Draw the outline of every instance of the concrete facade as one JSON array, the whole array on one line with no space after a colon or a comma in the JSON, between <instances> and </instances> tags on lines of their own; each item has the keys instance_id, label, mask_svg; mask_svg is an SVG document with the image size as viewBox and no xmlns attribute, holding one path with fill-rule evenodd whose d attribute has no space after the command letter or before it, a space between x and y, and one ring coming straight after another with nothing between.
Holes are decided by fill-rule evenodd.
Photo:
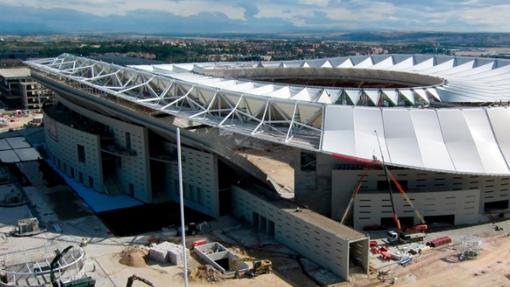
<instances>
[{"instance_id":1,"label":"concrete facade","mask_svg":"<svg viewBox=\"0 0 510 287\"><path fill-rule=\"evenodd\" d=\"M294 163L295 181L295 198L297 202L335 220L340 220L348 204L350 198L361 177L365 174L366 176L361 185L360 196L374 196L387 194L387 185L386 178L382 170L375 166L365 169L366 165L353 164L343 159L338 159L331 155L317 154L313 156L313 168L309 168L310 159L302 155L309 152L296 150L293 156L297 159ZM446 196L454 196L459 200L459 204L464 204L464 199L476 191L475 207L476 217L469 212L463 216L463 211L455 210L455 224L472 224L487 221L487 217L483 215L489 212L497 212L507 216L510 212L510 177L499 177L451 174L389 167L391 171L401 183L409 196L417 198L415 204L422 213L422 209L428 210L419 202L424 198L436 198L435 202L421 202L423 204L435 204L435 209L429 216L452 214L451 207L445 205L440 201L444 194L452 194ZM380 223L380 218L376 220L372 217L381 215L377 210L382 207L374 206L375 210L369 221L373 223ZM356 224L356 229L361 226L367 222ZM395 194L395 198L400 198L399 194ZM469 204L473 199L467 200Z\"/></svg>"},{"instance_id":2,"label":"concrete facade","mask_svg":"<svg viewBox=\"0 0 510 287\"><path fill-rule=\"evenodd\" d=\"M451 208L440 203L441 192L452 192L454 196L460 200L459 205L464 198L475 191L478 193L475 208L478 220L471 217L468 221L471 223L477 223L484 220L483 214L491 210L494 203L503 203L501 211L509 210L508 206L504 207L510 199L509 184L510 186L510 178L504 177L463 176L459 175L427 172L422 171L402 169L392 169L392 172L401 183L410 196L420 198L424 196L431 198L437 197L437 203L436 210L440 211L444 214L451 214ZM382 170L376 169L365 171L361 169L357 170L337 169L331 171L332 177L331 217L335 219L340 219L351 196L362 175L366 173L366 177L363 182L359 195L378 193L387 193L387 184L383 183L387 180ZM420 201L416 200L416 206ZM466 191L468 195L463 195ZM401 196L395 195L396 198Z\"/></svg>"},{"instance_id":3,"label":"concrete facade","mask_svg":"<svg viewBox=\"0 0 510 287\"><path fill-rule=\"evenodd\" d=\"M103 187L104 192L113 194L121 192L127 193L144 202L151 202L152 198L151 192L150 171L148 151L148 141L146 128L115 119L111 117L107 117L75 105L63 99L58 98L59 102L76 113L92 121L106 126L108 132L99 135L102 142L100 148L102 160L108 154L112 155L118 159L112 171L112 167L103 171L113 172L99 182Z\"/></svg>"},{"instance_id":4,"label":"concrete facade","mask_svg":"<svg viewBox=\"0 0 510 287\"><path fill-rule=\"evenodd\" d=\"M46 148L48 155L48 159L58 168L66 174L78 182L99 192L103 192L103 184L102 169L100 149L100 139L98 135L79 130L58 122L46 115L43 119L44 125ZM83 145L85 152L85 161L79 161L77 145Z\"/></svg>"},{"instance_id":5,"label":"concrete facade","mask_svg":"<svg viewBox=\"0 0 510 287\"><path fill-rule=\"evenodd\" d=\"M414 205L425 218L437 216L454 216L454 225L474 224L479 222L479 214L478 210L480 194L479 190L459 190L457 191L449 191L429 193L430 192L419 192L409 193L409 196ZM390 202L389 194L387 193L360 193L354 202L353 211L353 225L355 229L361 230L363 227L373 225L382 225L381 219L386 218L391 218L392 214L392 210ZM411 217L415 225L421 223L415 212L407 202L396 192L393 196L398 215L402 218Z\"/></svg>"},{"instance_id":6,"label":"concrete facade","mask_svg":"<svg viewBox=\"0 0 510 287\"><path fill-rule=\"evenodd\" d=\"M185 147L181 147L182 157L183 183L183 194L186 206L211 216L216 217L220 216L219 205L220 207L218 176L218 167L217 156L209 153ZM178 175L177 163L173 163L167 171L167 176L172 179L171 194L171 198L178 203L179 200Z\"/></svg>"},{"instance_id":7,"label":"concrete facade","mask_svg":"<svg viewBox=\"0 0 510 287\"><path fill-rule=\"evenodd\" d=\"M350 228L307 209L300 209L296 213L296 206L288 201L280 200L272 202L262 198L243 188L236 186L232 186L232 199L234 215L246 221L268 235L273 237L278 241L320 265L345 279L349 279L350 269L350 263L354 262L362 267L363 273L368 273L368 237Z\"/></svg>"},{"instance_id":8,"label":"concrete facade","mask_svg":"<svg viewBox=\"0 0 510 287\"><path fill-rule=\"evenodd\" d=\"M57 120L52 118L52 113L45 113L44 117L47 148L50 160L62 171L87 187L92 187L97 191L111 194L126 193L146 203L156 203L168 200L179 201L177 165L175 159L176 145L160 138L152 144L160 146L164 156L153 154L149 151L149 132L147 128L110 117L88 110L71 102L59 97L58 102L78 115L84 117L80 124ZM219 184L218 179L218 160L215 154L182 146L183 164L183 182L185 202L186 206L213 217L220 216ZM151 161L159 161L162 165L164 178L157 178L162 184L153 189L152 185L151 166ZM83 145L86 157L85 162L79 161L77 145Z\"/></svg>"},{"instance_id":9,"label":"concrete facade","mask_svg":"<svg viewBox=\"0 0 510 287\"><path fill-rule=\"evenodd\" d=\"M309 208L326 216L329 216L331 212L331 170L337 162L332 157L317 153L312 153L296 149L294 155L293 155L296 160L294 162L295 198L297 202L308 207ZM310 155L307 159L305 155Z\"/></svg>"}]
</instances>

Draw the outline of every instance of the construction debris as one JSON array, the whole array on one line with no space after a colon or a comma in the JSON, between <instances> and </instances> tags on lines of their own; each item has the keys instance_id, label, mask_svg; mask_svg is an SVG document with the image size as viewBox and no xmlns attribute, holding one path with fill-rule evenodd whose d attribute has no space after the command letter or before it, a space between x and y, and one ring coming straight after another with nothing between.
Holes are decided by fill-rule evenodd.
<instances>
[{"instance_id":1,"label":"construction debris","mask_svg":"<svg viewBox=\"0 0 510 287\"><path fill-rule=\"evenodd\" d=\"M18 236L30 236L38 234L44 231L44 230L39 227L39 222L37 218L33 217L31 218L27 218L18 220L16 229L13 235Z\"/></svg>"},{"instance_id":2,"label":"construction debris","mask_svg":"<svg viewBox=\"0 0 510 287\"><path fill-rule=\"evenodd\" d=\"M128 248L122 251L121 253L121 257L119 261L119 263L120 263L127 266L136 267L143 267L147 266L146 260L145 259L148 253L147 250L137 247L128 247Z\"/></svg>"},{"instance_id":3,"label":"construction debris","mask_svg":"<svg viewBox=\"0 0 510 287\"><path fill-rule=\"evenodd\" d=\"M249 267L247 263L243 261L237 256L221 244L217 242L212 242L204 245L196 246L194 250L197 255L206 263L211 265L222 273L224 278L230 278L240 276L245 274L249 269Z\"/></svg>"},{"instance_id":4,"label":"construction debris","mask_svg":"<svg viewBox=\"0 0 510 287\"><path fill-rule=\"evenodd\" d=\"M170 263L176 265L182 265L184 261L182 246L169 242L165 241L158 244L154 244L150 247L149 252L149 257L150 259L160 263ZM188 249L186 249L186 255L189 259L190 254Z\"/></svg>"},{"instance_id":5,"label":"construction debris","mask_svg":"<svg viewBox=\"0 0 510 287\"><path fill-rule=\"evenodd\" d=\"M448 236L443 236L438 238L437 238L428 242L427 241L427 245L431 246L432 247L439 247L439 246L448 244L452 242L452 239Z\"/></svg>"},{"instance_id":6,"label":"construction debris","mask_svg":"<svg viewBox=\"0 0 510 287\"><path fill-rule=\"evenodd\" d=\"M204 264L206 265L200 266L198 267L194 274L192 274L191 279L198 280L204 280L208 282L217 282L223 280L223 276L221 272L212 266L208 264Z\"/></svg>"}]
</instances>

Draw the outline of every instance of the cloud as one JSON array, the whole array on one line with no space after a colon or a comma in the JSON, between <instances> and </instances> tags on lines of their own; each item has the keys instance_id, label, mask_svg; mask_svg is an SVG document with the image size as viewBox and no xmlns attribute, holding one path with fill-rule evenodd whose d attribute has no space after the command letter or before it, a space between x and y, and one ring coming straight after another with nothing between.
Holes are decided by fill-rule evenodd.
<instances>
[{"instance_id":1,"label":"cloud","mask_svg":"<svg viewBox=\"0 0 510 287\"><path fill-rule=\"evenodd\" d=\"M508 17L510 13L510 5L507 0L338 0L151 0L23 0L0 0L0 11L4 12L8 8L19 8L25 23L33 22L44 23L38 19L51 12L60 11L47 21L64 25L61 29L81 23L68 23L61 19L67 19L63 13L84 15L81 28L96 27L92 21L104 23L119 30L130 31L122 26L131 27L129 20L146 23L145 29L148 33L165 28L152 26L170 22L173 26L165 26L168 33L195 31L199 27L203 27L203 33L232 31L243 32L274 32L307 29L347 29L378 30L382 29L423 31L424 30L469 32L474 31L489 31L510 32ZM26 17L24 10L31 10L32 19ZM145 19L141 17L155 17L150 15L159 15L154 19ZM101 31L112 27L98 27ZM7 19L3 14L0 21ZM185 30L176 30L175 26ZM186 25L193 27L188 29Z\"/></svg>"}]
</instances>

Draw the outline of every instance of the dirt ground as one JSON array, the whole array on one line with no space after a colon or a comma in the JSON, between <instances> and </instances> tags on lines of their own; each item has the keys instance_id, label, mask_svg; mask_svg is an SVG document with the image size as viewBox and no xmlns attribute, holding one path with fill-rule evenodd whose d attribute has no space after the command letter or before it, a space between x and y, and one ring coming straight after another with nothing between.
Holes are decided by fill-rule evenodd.
<instances>
[{"instance_id":1,"label":"dirt ground","mask_svg":"<svg viewBox=\"0 0 510 287\"><path fill-rule=\"evenodd\" d=\"M396 286L406 286L410 284L417 286L475 286L479 287L486 286L510 286L510 237L505 235L494 238L486 239L482 241L482 249L480 257L472 260L459 262L456 257L456 250L439 251L438 256L435 254L431 254L432 261L424 258L423 262L418 261L417 264L409 266L409 269L405 270L407 273Z\"/></svg>"},{"instance_id":2,"label":"dirt ground","mask_svg":"<svg viewBox=\"0 0 510 287\"><path fill-rule=\"evenodd\" d=\"M4 114L0 116L5 119L8 123L8 124L9 125L0 127L0 132L6 131L11 129L14 130L22 128L27 124L37 117L41 117L39 116L41 115L36 113L25 116L16 116L12 114L14 113L4 113Z\"/></svg>"},{"instance_id":3,"label":"dirt ground","mask_svg":"<svg viewBox=\"0 0 510 287\"><path fill-rule=\"evenodd\" d=\"M377 277L378 271L373 272L368 279L360 280L356 282L351 282L351 286L428 286L432 287L453 286L471 286L475 287L494 286L510 286L510 233L506 231L499 234L486 237L481 239L481 253L479 257L475 259L464 261L459 261L457 257L460 249L460 244L455 242L450 246L431 250L414 260L412 264L406 267L402 267L397 264L384 270L391 270L383 283ZM390 283L396 277L396 284Z\"/></svg>"}]
</instances>

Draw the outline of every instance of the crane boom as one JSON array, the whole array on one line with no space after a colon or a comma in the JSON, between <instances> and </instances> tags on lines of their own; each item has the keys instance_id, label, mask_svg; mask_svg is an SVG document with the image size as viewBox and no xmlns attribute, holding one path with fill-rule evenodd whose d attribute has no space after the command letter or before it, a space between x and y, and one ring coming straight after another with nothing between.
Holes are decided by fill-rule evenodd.
<instances>
[{"instance_id":1,"label":"crane boom","mask_svg":"<svg viewBox=\"0 0 510 287\"><path fill-rule=\"evenodd\" d=\"M400 221L397 214L395 205L393 197L393 192L391 182L391 180L389 176L388 170L386 166L385 161L380 142L378 135L376 130L374 130L376 137L381 157L381 161L383 170L385 175L388 186L388 191L390 199L392 211L392 217L398 232L402 231L401 230L401 226Z\"/></svg>"}]
</instances>

